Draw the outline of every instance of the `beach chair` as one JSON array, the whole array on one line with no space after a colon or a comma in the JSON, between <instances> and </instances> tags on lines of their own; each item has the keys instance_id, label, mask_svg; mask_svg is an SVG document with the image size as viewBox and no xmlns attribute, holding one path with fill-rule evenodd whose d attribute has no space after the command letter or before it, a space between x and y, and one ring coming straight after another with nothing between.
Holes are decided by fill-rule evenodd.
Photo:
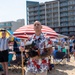
<instances>
[{"instance_id":1,"label":"beach chair","mask_svg":"<svg viewBox=\"0 0 75 75\"><path fill-rule=\"evenodd\" d=\"M12 60L13 56L11 53L9 56L9 63L8 61L9 65L8 64L9 68L8 66L9 70L11 70L13 72L20 73L21 71L21 63L22 65L21 60L21 54L18 55L14 54L16 55L16 59L14 60ZM10 58L10 56L11 56L11 57Z\"/></svg>"},{"instance_id":2,"label":"beach chair","mask_svg":"<svg viewBox=\"0 0 75 75\"><path fill-rule=\"evenodd\" d=\"M60 64L62 62L63 64L67 64L66 63L65 59L66 61L65 52L56 52L56 57L53 57L53 63L56 64Z\"/></svg>"},{"instance_id":3,"label":"beach chair","mask_svg":"<svg viewBox=\"0 0 75 75\"><path fill-rule=\"evenodd\" d=\"M27 60L28 60L23 53L23 67L22 64L22 59L21 54L17 54L19 55L16 55L16 59L15 60L11 60L10 62L10 66L9 66L11 71L17 73L22 73L22 67L24 70L24 68L27 64Z\"/></svg>"}]
</instances>

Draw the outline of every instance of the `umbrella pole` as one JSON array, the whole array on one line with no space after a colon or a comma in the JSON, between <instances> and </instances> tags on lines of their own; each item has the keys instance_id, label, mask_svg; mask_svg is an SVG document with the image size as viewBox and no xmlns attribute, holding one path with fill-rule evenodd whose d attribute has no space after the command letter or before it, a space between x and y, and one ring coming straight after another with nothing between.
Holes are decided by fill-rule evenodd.
<instances>
[{"instance_id":1,"label":"umbrella pole","mask_svg":"<svg viewBox=\"0 0 75 75\"><path fill-rule=\"evenodd\" d=\"M22 63L22 75L24 75L24 70L23 59L23 51L21 51L21 55Z\"/></svg>"}]
</instances>

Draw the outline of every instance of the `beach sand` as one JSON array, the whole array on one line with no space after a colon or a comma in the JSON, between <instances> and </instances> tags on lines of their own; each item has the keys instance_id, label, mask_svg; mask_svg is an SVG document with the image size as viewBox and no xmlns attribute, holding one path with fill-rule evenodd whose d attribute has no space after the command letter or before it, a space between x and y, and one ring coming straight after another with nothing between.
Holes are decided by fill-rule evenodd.
<instances>
[{"instance_id":1,"label":"beach sand","mask_svg":"<svg viewBox=\"0 0 75 75\"><path fill-rule=\"evenodd\" d=\"M64 65L59 65L61 64L55 65L55 69L53 69L47 74L50 75L75 75L75 59L74 61L73 56L71 56L71 58L70 62L68 62ZM21 71L19 69L16 73L15 71L17 70L11 71L13 70L9 70L9 75L22 75ZM1 75L2 71L0 71L0 75Z\"/></svg>"}]
</instances>

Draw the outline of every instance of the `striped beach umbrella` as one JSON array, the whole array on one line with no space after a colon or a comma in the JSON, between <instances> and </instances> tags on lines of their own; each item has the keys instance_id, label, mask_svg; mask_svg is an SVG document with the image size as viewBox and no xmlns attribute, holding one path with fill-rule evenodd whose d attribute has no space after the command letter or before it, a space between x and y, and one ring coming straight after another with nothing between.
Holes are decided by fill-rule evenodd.
<instances>
[{"instance_id":1,"label":"striped beach umbrella","mask_svg":"<svg viewBox=\"0 0 75 75\"><path fill-rule=\"evenodd\" d=\"M14 36L21 38L25 38L30 37L35 33L34 29L34 25L32 24L24 26L23 26L18 29L14 32ZM42 26L42 33L44 33L46 37L54 38L58 37L58 34L51 28L47 26L43 25Z\"/></svg>"}]
</instances>

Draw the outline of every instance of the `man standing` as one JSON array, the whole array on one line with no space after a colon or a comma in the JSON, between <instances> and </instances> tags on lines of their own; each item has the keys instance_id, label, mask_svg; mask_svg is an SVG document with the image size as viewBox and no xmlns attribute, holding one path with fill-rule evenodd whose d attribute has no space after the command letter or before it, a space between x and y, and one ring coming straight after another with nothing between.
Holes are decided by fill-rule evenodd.
<instances>
[{"instance_id":1,"label":"man standing","mask_svg":"<svg viewBox=\"0 0 75 75\"><path fill-rule=\"evenodd\" d=\"M4 72L2 75L8 75L8 38L6 38L6 30L2 30L2 38L0 38L0 61L2 64L2 65Z\"/></svg>"},{"instance_id":2,"label":"man standing","mask_svg":"<svg viewBox=\"0 0 75 75\"><path fill-rule=\"evenodd\" d=\"M48 56L50 56L50 53L52 49L52 47L50 43L51 42L47 40L44 36L44 35L41 30L42 28L42 26L40 22L39 21L35 21L34 23L34 27L35 33L30 40L33 40L38 48L39 52L38 53L39 55L34 57L30 57L30 60L29 58L26 70L26 74L24 75L47 75L47 71L49 67L48 64L48 60L49 62ZM46 48L47 49L46 53L48 50L48 52L46 55L45 52Z\"/></svg>"}]
</instances>

